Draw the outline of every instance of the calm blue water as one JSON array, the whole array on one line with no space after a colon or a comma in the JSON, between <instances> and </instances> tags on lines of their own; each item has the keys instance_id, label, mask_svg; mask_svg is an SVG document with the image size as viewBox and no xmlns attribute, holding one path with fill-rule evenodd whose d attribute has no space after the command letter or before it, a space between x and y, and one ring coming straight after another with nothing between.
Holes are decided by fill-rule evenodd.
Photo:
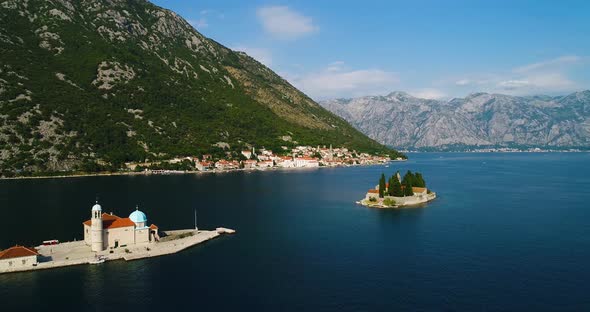
<instances>
[{"instance_id":1,"label":"calm blue water","mask_svg":"<svg viewBox=\"0 0 590 312\"><path fill-rule=\"evenodd\" d=\"M410 154L411 160L385 168L381 166L294 171L143 177L103 177L18 181L0 181L0 249L18 243L33 244L45 239L69 240L82 237L82 221L88 218L95 196L99 195L103 209L125 216L138 204L151 221L163 228L190 228L193 224L193 208L198 207L200 228L223 226L237 229L237 235L224 237L175 255L132 262L112 262L97 266L82 266L46 271L0 275L0 300L3 310L47 310L106 311L128 309L143 311L170 311L174 310L229 311L259 310L274 311L443 311L519 310L534 311L590 311L590 154ZM423 208L396 210L369 209L353 204L377 183L380 173L392 174L396 169L421 171L440 198Z\"/></svg>"}]
</instances>

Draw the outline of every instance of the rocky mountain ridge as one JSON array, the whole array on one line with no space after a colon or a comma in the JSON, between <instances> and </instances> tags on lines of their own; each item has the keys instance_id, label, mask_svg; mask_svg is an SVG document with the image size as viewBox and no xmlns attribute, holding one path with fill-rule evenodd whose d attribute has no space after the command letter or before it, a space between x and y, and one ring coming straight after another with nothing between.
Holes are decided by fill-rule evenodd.
<instances>
[{"instance_id":1,"label":"rocky mountain ridge","mask_svg":"<svg viewBox=\"0 0 590 312\"><path fill-rule=\"evenodd\" d=\"M321 101L321 105L350 122L355 127L375 140L392 147L415 150L461 150L467 148L504 147L590 148L590 91L582 91L563 96L527 96L523 97L497 94L475 93L463 98L456 98L446 101L417 98L403 92L393 92L385 96L369 96L352 99L340 99Z\"/></svg>"},{"instance_id":2,"label":"rocky mountain ridge","mask_svg":"<svg viewBox=\"0 0 590 312\"><path fill-rule=\"evenodd\" d=\"M207 153L231 156L241 149L252 146L281 150L281 146L331 144L365 151L394 152L363 135L342 119L327 111L268 68L242 52L233 51L202 35L177 14L142 0L0 0L0 172L29 171L95 170L99 167L118 168L123 162Z\"/></svg>"}]
</instances>

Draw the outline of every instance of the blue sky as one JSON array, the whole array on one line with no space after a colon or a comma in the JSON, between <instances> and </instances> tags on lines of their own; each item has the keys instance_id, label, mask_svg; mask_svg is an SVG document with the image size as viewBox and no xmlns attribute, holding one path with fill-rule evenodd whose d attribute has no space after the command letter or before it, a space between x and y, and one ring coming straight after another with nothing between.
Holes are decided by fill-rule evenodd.
<instances>
[{"instance_id":1,"label":"blue sky","mask_svg":"<svg viewBox=\"0 0 590 312\"><path fill-rule=\"evenodd\" d=\"M519 95L542 94L562 94L590 88L590 1L345 1L239 1L153 0L155 4L175 11L189 21L198 31L232 49L244 51L265 64L315 99L319 99L386 94L392 91L401 90L420 97L437 98L461 97L470 93L483 91Z\"/></svg>"}]
</instances>

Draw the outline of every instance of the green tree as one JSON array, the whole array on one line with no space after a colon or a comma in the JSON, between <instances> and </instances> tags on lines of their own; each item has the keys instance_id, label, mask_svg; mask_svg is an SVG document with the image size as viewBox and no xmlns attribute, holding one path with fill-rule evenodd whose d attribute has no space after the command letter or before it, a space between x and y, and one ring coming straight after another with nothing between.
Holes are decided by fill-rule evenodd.
<instances>
[{"instance_id":1,"label":"green tree","mask_svg":"<svg viewBox=\"0 0 590 312\"><path fill-rule=\"evenodd\" d=\"M403 190L402 192L401 184L397 177L397 175L394 175L392 178L392 196L401 197L404 195Z\"/></svg>"},{"instance_id":2,"label":"green tree","mask_svg":"<svg viewBox=\"0 0 590 312\"><path fill-rule=\"evenodd\" d=\"M379 197L382 198L384 197L385 189L386 188L385 175L382 173L381 177L379 181Z\"/></svg>"},{"instance_id":3,"label":"green tree","mask_svg":"<svg viewBox=\"0 0 590 312\"><path fill-rule=\"evenodd\" d=\"M414 195L412 188L412 184L410 180L408 178L404 184L404 196L410 196Z\"/></svg>"},{"instance_id":4,"label":"green tree","mask_svg":"<svg viewBox=\"0 0 590 312\"><path fill-rule=\"evenodd\" d=\"M420 187L426 187L426 184L424 179L423 178L422 174L418 172L417 171L414 175L414 177L413 186Z\"/></svg>"},{"instance_id":5,"label":"green tree","mask_svg":"<svg viewBox=\"0 0 590 312\"><path fill-rule=\"evenodd\" d=\"M414 179L414 175L413 174L409 169L403 177L401 182L404 186L407 182L413 183Z\"/></svg>"},{"instance_id":6,"label":"green tree","mask_svg":"<svg viewBox=\"0 0 590 312\"><path fill-rule=\"evenodd\" d=\"M393 183L394 177L390 177L388 181L387 189L387 193L389 196L393 196L394 191L393 187Z\"/></svg>"}]
</instances>

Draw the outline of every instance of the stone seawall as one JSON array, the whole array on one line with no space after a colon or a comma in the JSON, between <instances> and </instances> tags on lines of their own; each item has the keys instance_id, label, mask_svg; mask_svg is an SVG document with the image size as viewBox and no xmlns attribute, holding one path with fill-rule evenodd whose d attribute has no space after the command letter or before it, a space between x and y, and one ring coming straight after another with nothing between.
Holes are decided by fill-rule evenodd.
<instances>
[{"instance_id":1,"label":"stone seawall","mask_svg":"<svg viewBox=\"0 0 590 312\"><path fill-rule=\"evenodd\" d=\"M185 230L165 231L166 236L159 242L152 242L139 244L96 252L92 252L89 246L86 245L84 241L66 242L57 245L41 246L36 247L39 254L39 263L35 266L17 268L0 270L0 274L14 272L31 271L86 264L96 261L98 256L103 257L105 261L120 260L124 260L128 261L165 255L176 253L188 248L212 239L222 235L216 231L190 230Z\"/></svg>"},{"instance_id":2,"label":"stone seawall","mask_svg":"<svg viewBox=\"0 0 590 312\"><path fill-rule=\"evenodd\" d=\"M372 202L366 199L356 202L364 206L378 208L398 208L415 206L426 203L435 199L437 194L433 192L428 194L422 195L417 195L402 197L386 196L383 198L379 198L376 202ZM391 199L395 201L395 206L388 206L383 204L385 199Z\"/></svg>"}]
</instances>

